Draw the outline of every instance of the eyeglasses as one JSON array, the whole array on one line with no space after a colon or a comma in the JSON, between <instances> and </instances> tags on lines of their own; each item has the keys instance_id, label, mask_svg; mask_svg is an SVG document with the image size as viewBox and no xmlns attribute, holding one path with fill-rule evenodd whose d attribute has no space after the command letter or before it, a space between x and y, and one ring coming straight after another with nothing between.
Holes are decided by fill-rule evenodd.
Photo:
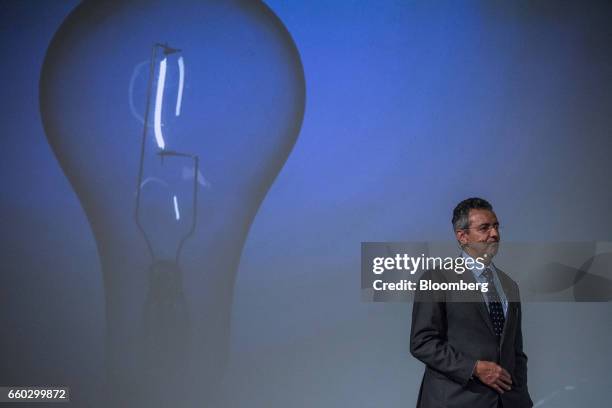
<instances>
[{"instance_id":1,"label":"eyeglasses","mask_svg":"<svg viewBox=\"0 0 612 408\"><path fill-rule=\"evenodd\" d=\"M463 228L463 230L475 229L476 230L481 233L488 233L492 230L494 229L499 233L502 227L501 227L499 223L492 224L484 223L486 224L482 224L477 227L473 227Z\"/></svg>"}]
</instances>

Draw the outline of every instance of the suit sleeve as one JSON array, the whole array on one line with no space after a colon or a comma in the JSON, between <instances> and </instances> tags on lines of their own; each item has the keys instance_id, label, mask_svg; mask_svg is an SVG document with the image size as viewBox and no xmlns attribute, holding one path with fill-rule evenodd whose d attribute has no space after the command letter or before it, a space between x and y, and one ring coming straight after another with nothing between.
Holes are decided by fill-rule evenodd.
<instances>
[{"instance_id":1,"label":"suit sleeve","mask_svg":"<svg viewBox=\"0 0 612 408\"><path fill-rule=\"evenodd\" d=\"M429 367L445 375L452 380L464 385L471 379L476 360L468 357L448 343L446 337L446 306L443 291L432 291L430 296L420 291L416 291L413 307L410 341L410 351L413 356ZM424 273L422 279L433 279L433 273L429 271Z\"/></svg>"}]
</instances>

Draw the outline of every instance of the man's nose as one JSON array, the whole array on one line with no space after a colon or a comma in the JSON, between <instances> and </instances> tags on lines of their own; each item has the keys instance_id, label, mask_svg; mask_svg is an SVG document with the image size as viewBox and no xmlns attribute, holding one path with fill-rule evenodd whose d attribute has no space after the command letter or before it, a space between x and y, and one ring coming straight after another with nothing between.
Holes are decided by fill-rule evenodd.
<instances>
[{"instance_id":1,"label":"man's nose","mask_svg":"<svg viewBox=\"0 0 612 408\"><path fill-rule=\"evenodd\" d=\"M495 238L499 238L499 232L498 228L494 227L491 227L489 231L489 236Z\"/></svg>"}]
</instances>

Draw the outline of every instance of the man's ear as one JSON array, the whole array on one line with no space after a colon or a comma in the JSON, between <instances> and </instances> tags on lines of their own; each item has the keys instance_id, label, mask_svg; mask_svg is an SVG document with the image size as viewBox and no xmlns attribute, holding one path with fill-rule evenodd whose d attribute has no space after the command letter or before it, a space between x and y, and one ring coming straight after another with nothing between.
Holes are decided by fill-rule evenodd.
<instances>
[{"instance_id":1,"label":"man's ear","mask_svg":"<svg viewBox=\"0 0 612 408\"><path fill-rule=\"evenodd\" d=\"M461 246L465 246L468 242L467 234L466 230L460 229L455 231L457 241L459 242Z\"/></svg>"}]
</instances>

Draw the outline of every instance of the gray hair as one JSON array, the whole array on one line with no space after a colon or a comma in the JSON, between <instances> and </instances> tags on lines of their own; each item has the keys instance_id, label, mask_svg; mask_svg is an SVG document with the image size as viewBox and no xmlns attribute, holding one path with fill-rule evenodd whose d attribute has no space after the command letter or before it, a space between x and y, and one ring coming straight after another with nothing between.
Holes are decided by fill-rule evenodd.
<instances>
[{"instance_id":1,"label":"gray hair","mask_svg":"<svg viewBox=\"0 0 612 408\"><path fill-rule=\"evenodd\" d=\"M470 210L475 209L482 209L492 211L493 209L492 205L487 201L481 198L474 197L463 200L453 209L452 224L455 231L461 230L469 228L469 214Z\"/></svg>"}]
</instances>

